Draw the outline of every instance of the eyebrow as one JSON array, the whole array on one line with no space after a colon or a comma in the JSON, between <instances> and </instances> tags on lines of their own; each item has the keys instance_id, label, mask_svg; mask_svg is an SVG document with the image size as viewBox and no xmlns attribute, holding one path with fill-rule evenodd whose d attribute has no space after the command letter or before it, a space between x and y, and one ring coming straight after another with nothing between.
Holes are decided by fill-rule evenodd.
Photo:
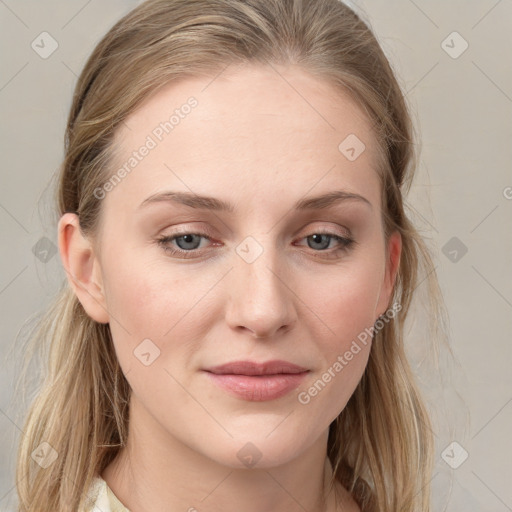
<instances>
[{"instance_id":1,"label":"eyebrow","mask_svg":"<svg viewBox=\"0 0 512 512\"><path fill-rule=\"evenodd\" d=\"M166 191L151 195L140 204L139 209L155 203L168 202L182 204L191 208L217 211L234 212L235 208L233 204L214 197L198 195L194 193L186 192ZM368 205L372 210L373 207L370 201L364 197L356 193L340 190L312 197L298 200L293 206L294 210L314 210L325 209L345 201L354 201Z\"/></svg>"}]
</instances>

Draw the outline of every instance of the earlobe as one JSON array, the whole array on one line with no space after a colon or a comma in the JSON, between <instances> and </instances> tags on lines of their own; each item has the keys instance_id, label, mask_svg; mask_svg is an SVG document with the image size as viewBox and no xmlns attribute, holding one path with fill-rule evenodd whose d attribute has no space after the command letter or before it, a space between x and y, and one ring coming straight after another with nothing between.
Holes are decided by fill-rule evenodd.
<instances>
[{"instance_id":1,"label":"earlobe","mask_svg":"<svg viewBox=\"0 0 512 512\"><path fill-rule=\"evenodd\" d=\"M389 256L388 260L389 268L389 275L390 285L391 291L394 287L400 264L401 255L402 249L402 241L401 234L397 231L395 231L390 238Z\"/></svg>"},{"instance_id":2,"label":"earlobe","mask_svg":"<svg viewBox=\"0 0 512 512\"><path fill-rule=\"evenodd\" d=\"M390 236L387 249L386 273L381 293L381 300L382 298L385 306L380 306L379 312L380 312L379 316L382 316L390 306L390 302L392 298L395 283L399 268L402 249L402 239L399 232L395 231Z\"/></svg>"},{"instance_id":3,"label":"earlobe","mask_svg":"<svg viewBox=\"0 0 512 512\"><path fill-rule=\"evenodd\" d=\"M80 229L78 215L71 213L64 213L60 219L58 225L58 238L60 257L70 285L87 313L92 319L100 323L108 323L109 319L99 271L99 262L88 239L84 237Z\"/></svg>"}]
</instances>

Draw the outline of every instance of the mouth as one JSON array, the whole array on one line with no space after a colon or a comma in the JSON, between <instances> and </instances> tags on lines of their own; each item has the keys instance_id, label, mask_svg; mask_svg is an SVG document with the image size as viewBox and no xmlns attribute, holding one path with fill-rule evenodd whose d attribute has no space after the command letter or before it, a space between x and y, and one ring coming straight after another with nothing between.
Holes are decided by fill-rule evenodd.
<instances>
[{"instance_id":1,"label":"mouth","mask_svg":"<svg viewBox=\"0 0 512 512\"><path fill-rule=\"evenodd\" d=\"M204 370L209 379L225 391L242 400L259 402L274 400L286 395L298 387L310 370L286 361L272 361L264 363L258 363L247 361L236 361Z\"/></svg>"},{"instance_id":2,"label":"mouth","mask_svg":"<svg viewBox=\"0 0 512 512\"><path fill-rule=\"evenodd\" d=\"M260 363L249 361L237 361L224 364L207 369L204 371L219 375L227 374L236 375L257 376L268 375L291 374L297 374L309 371L308 369L287 361L279 360Z\"/></svg>"}]
</instances>

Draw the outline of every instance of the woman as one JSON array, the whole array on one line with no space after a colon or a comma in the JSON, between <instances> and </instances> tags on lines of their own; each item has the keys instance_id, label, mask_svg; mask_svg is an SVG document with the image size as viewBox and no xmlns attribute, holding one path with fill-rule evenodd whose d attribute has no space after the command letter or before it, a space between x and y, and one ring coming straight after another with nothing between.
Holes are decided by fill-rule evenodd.
<instances>
[{"instance_id":1,"label":"woman","mask_svg":"<svg viewBox=\"0 0 512 512\"><path fill-rule=\"evenodd\" d=\"M78 80L66 132L66 150L58 191L59 247L67 281L34 339L50 341L49 375L28 414L18 457L17 478L21 511L117 510L372 511L428 511L434 445L429 419L405 354L403 328L420 274L426 274L434 308L441 300L427 247L404 212L403 198L413 178L415 153L410 115L392 70L369 27L349 8L338 0L148 0L120 20L95 48Z\"/></svg>"}]
</instances>

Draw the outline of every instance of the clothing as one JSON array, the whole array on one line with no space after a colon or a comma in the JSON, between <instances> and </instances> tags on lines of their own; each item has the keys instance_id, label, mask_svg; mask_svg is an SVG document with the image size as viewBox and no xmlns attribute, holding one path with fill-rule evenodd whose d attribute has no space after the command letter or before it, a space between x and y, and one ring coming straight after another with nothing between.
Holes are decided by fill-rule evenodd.
<instances>
[{"instance_id":1,"label":"clothing","mask_svg":"<svg viewBox=\"0 0 512 512\"><path fill-rule=\"evenodd\" d=\"M98 476L96 476L93 481L89 490L88 496L92 504L91 508L86 511L88 512L130 512L129 509L124 506L114 494L104 479Z\"/></svg>"},{"instance_id":2,"label":"clothing","mask_svg":"<svg viewBox=\"0 0 512 512\"><path fill-rule=\"evenodd\" d=\"M105 480L99 476L96 476L93 481L89 490L88 494L89 502L93 505L85 512L130 512L130 510L123 505L109 487ZM332 475L332 466L327 456L325 462L325 475L324 484L326 487Z\"/></svg>"}]
</instances>

